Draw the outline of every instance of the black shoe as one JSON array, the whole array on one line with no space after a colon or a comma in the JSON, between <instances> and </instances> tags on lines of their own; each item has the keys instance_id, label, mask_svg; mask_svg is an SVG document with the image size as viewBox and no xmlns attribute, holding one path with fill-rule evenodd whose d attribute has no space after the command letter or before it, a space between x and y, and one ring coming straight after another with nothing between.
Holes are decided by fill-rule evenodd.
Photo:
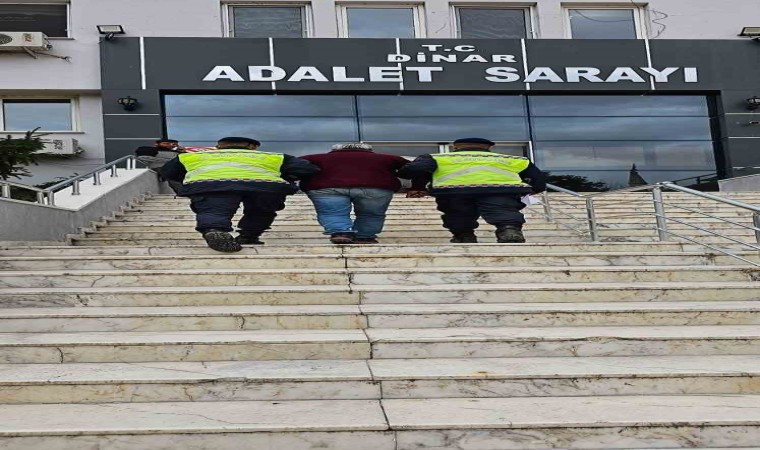
<instances>
[{"instance_id":1,"label":"black shoe","mask_svg":"<svg viewBox=\"0 0 760 450\"><path fill-rule=\"evenodd\" d=\"M330 241L334 244L342 245L347 244L354 244L354 235L351 233L333 233L330 238Z\"/></svg>"},{"instance_id":2,"label":"black shoe","mask_svg":"<svg viewBox=\"0 0 760 450\"><path fill-rule=\"evenodd\" d=\"M242 246L235 240L229 232L218 230L210 230L202 234L209 247L214 250L221 252L230 253L242 251Z\"/></svg>"},{"instance_id":3,"label":"black shoe","mask_svg":"<svg viewBox=\"0 0 760 450\"><path fill-rule=\"evenodd\" d=\"M455 233L450 241L452 243L478 243L478 239L473 231L468 232Z\"/></svg>"},{"instance_id":4,"label":"black shoe","mask_svg":"<svg viewBox=\"0 0 760 450\"><path fill-rule=\"evenodd\" d=\"M241 245L264 245L264 242L259 239L260 235L245 235L241 234L234 238L236 242Z\"/></svg>"},{"instance_id":5,"label":"black shoe","mask_svg":"<svg viewBox=\"0 0 760 450\"><path fill-rule=\"evenodd\" d=\"M379 241L375 238L356 238L354 241L355 244L379 244Z\"/></svg>"},{"instance_id":6,"label":"black shoe","mask_svg":"<svg viewBox=\"0 0 760 450\"><path fill-rule=\"evenodd\" d=\"M521 229L521 227L512 225L506 225L502 226L499 226L496 231L496 237L498 243L525 243L526 241Z\"/></svg>"}]
</instances>

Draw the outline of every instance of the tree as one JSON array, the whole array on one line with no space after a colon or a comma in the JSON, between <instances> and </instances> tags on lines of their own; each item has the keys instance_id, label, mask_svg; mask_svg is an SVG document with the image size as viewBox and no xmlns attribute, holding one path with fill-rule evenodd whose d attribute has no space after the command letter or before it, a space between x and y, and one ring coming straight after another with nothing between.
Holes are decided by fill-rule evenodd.
<instances>
[{"instance_id":1,"label":"tree","mask_svg":"<svg viewBox=\"0 0 760 450\"><path fill-rule=\"evenodd\" d=\"M12 138L9 134L6 138L0 139L0 179L5 180L9 179L10 177L19 178L26 176L30 176L30 172L25 166L37 163L38 152L44 148L44 144L39 136L34 135L35 130L29 132L22 138Z\"/></svg>"},{"instance_id":2,"label":"tree","mask_svg":"<svg viewBox=\"0 0 760 450\"><path fill-rule=\"evenodd\" d=\"M574 175L551 175L547 171L548 179L548 183L577 192L599 192L608 191L610 188L603 182L595 182L591 181L586 177Z\"/></svg>"}]
</instances>

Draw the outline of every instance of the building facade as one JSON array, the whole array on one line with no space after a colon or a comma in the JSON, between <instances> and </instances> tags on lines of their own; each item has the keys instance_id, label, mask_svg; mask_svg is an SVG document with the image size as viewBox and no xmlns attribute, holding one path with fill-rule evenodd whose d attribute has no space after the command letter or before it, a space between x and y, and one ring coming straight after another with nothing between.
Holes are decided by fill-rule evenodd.
<instances>
[{"instance_id":1,"label":"building facade","mask_svg":"<svg viewBox=\"0 0 760 450\"><path fill-rule=\"evenodd\" d=\"M760 15L760 3L755 0L540 1L385 1L345 2L327 0L297 1L141 0L0 1L0 32L44 31L53 49L33 54L0 51L0 131L4 136L39 127L54 137L75 137L84 151L77 156L45 158L27 183L32 184L84 171L164 136L191 146L210 145L223 135L247 135L264 141L264 148L297 155L325 151L334 142L360 140L371 143L380 151L405 155L448 151L448 144L457 137L482 136L498 142L497 151L529 156L554 177L555 182L580 190L612 189L645 182L680 180L690 186L752 172L760 163L760 121L748 100L760 94L760 43L737 35ZM125 33L105 37L98 32L97 25L120 25ZM127 111L118 99L135 99L135 108Z\"/></svg>"}]
</instances>

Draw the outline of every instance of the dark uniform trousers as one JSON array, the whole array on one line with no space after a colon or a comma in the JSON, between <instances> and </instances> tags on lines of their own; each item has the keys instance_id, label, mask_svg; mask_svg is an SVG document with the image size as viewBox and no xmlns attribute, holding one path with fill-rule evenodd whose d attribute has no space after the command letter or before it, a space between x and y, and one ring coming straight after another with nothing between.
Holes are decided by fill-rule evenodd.
<instances>
[{"instance_id":1,"label":"dark uniform trousers","mask_svg":"<svg viewBox=\"0 0 760 450\"><path fill-rule=\"evenodd\" d=\"M480 216L488 223L495 226L511 225L520 226L525 223L524 215L520 212L526 205L521 201L522 195L506 194L480 194L468 195L449 194L436 196L437 209L442 212L443 226L453 233L459 233L472 231L478 228L478 220Z\"/></svg>"},{"instance_id":2,"label":"dark uniform trousers","mask_svg":"<svg viewBox=\"0 0 760 450\"><path fill-rule=\"evenodd\" d=\"M196 230L202 233L212 229L228 231L233 231L232 220L241 203L243 204L243 216L237 225L241 234L258 236L270 227L276 217L276 212L285 208L286 194L259 192L247 192L241 191L218 193L214 192L194 195L189 196L191 201L191 209L196 215L197 224Z\"/></svg>"}]
</instances>

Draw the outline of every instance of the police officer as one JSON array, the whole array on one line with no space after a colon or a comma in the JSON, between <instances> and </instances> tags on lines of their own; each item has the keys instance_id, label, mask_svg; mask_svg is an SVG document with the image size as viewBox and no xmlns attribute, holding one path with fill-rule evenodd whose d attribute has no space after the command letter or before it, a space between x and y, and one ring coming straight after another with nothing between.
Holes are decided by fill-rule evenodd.
<instances>
[{"instance_id":1,"label":"police officer","mask_svg":"<svg viewBox=\"0 0 760 450\"><path fill-rule=\"evenodd\" d=\"M523 195L545 191L547 176L526 158L495 153L490 150L495 142L480 138L457 139L453 144L453 152L444 154L422 155L398 171L400 176L431 180L430 194L435 197L438 208L442 213L443 225L453 234L452 243L477 243L477 238L474 231L478 226L478 218L482 217L488 223L497 227L496 234L498 243L521 243L526 242L521 229L526 220L520 211L525 207L521 200ZM419 197L425 195L425 191L409 191L407 197Z\"/></svg>"},{"instance_id":2,"label":"police officer","mask_svg":"<svg viewBox=\"0 0 760 450\"><path fill-rule=\"evenodd\" d=\"M209 247L220 252L236 252L242 250L242 245L261 244L260 235L272 225L278 211L284 209L286 196L298 191L293 181L319 172L319 168L305 160L288 155L258 151L260 141L243 137L226 137L218 141L217 149L182 154L162 167L161 174L167 179L184 182L179 194L191 198L191 209L196 213L197 225L196 230L202 233ZM239 236L232 238L232 218L242 202L245 214L238 224Z\"/></svg>"}]
</instances>

